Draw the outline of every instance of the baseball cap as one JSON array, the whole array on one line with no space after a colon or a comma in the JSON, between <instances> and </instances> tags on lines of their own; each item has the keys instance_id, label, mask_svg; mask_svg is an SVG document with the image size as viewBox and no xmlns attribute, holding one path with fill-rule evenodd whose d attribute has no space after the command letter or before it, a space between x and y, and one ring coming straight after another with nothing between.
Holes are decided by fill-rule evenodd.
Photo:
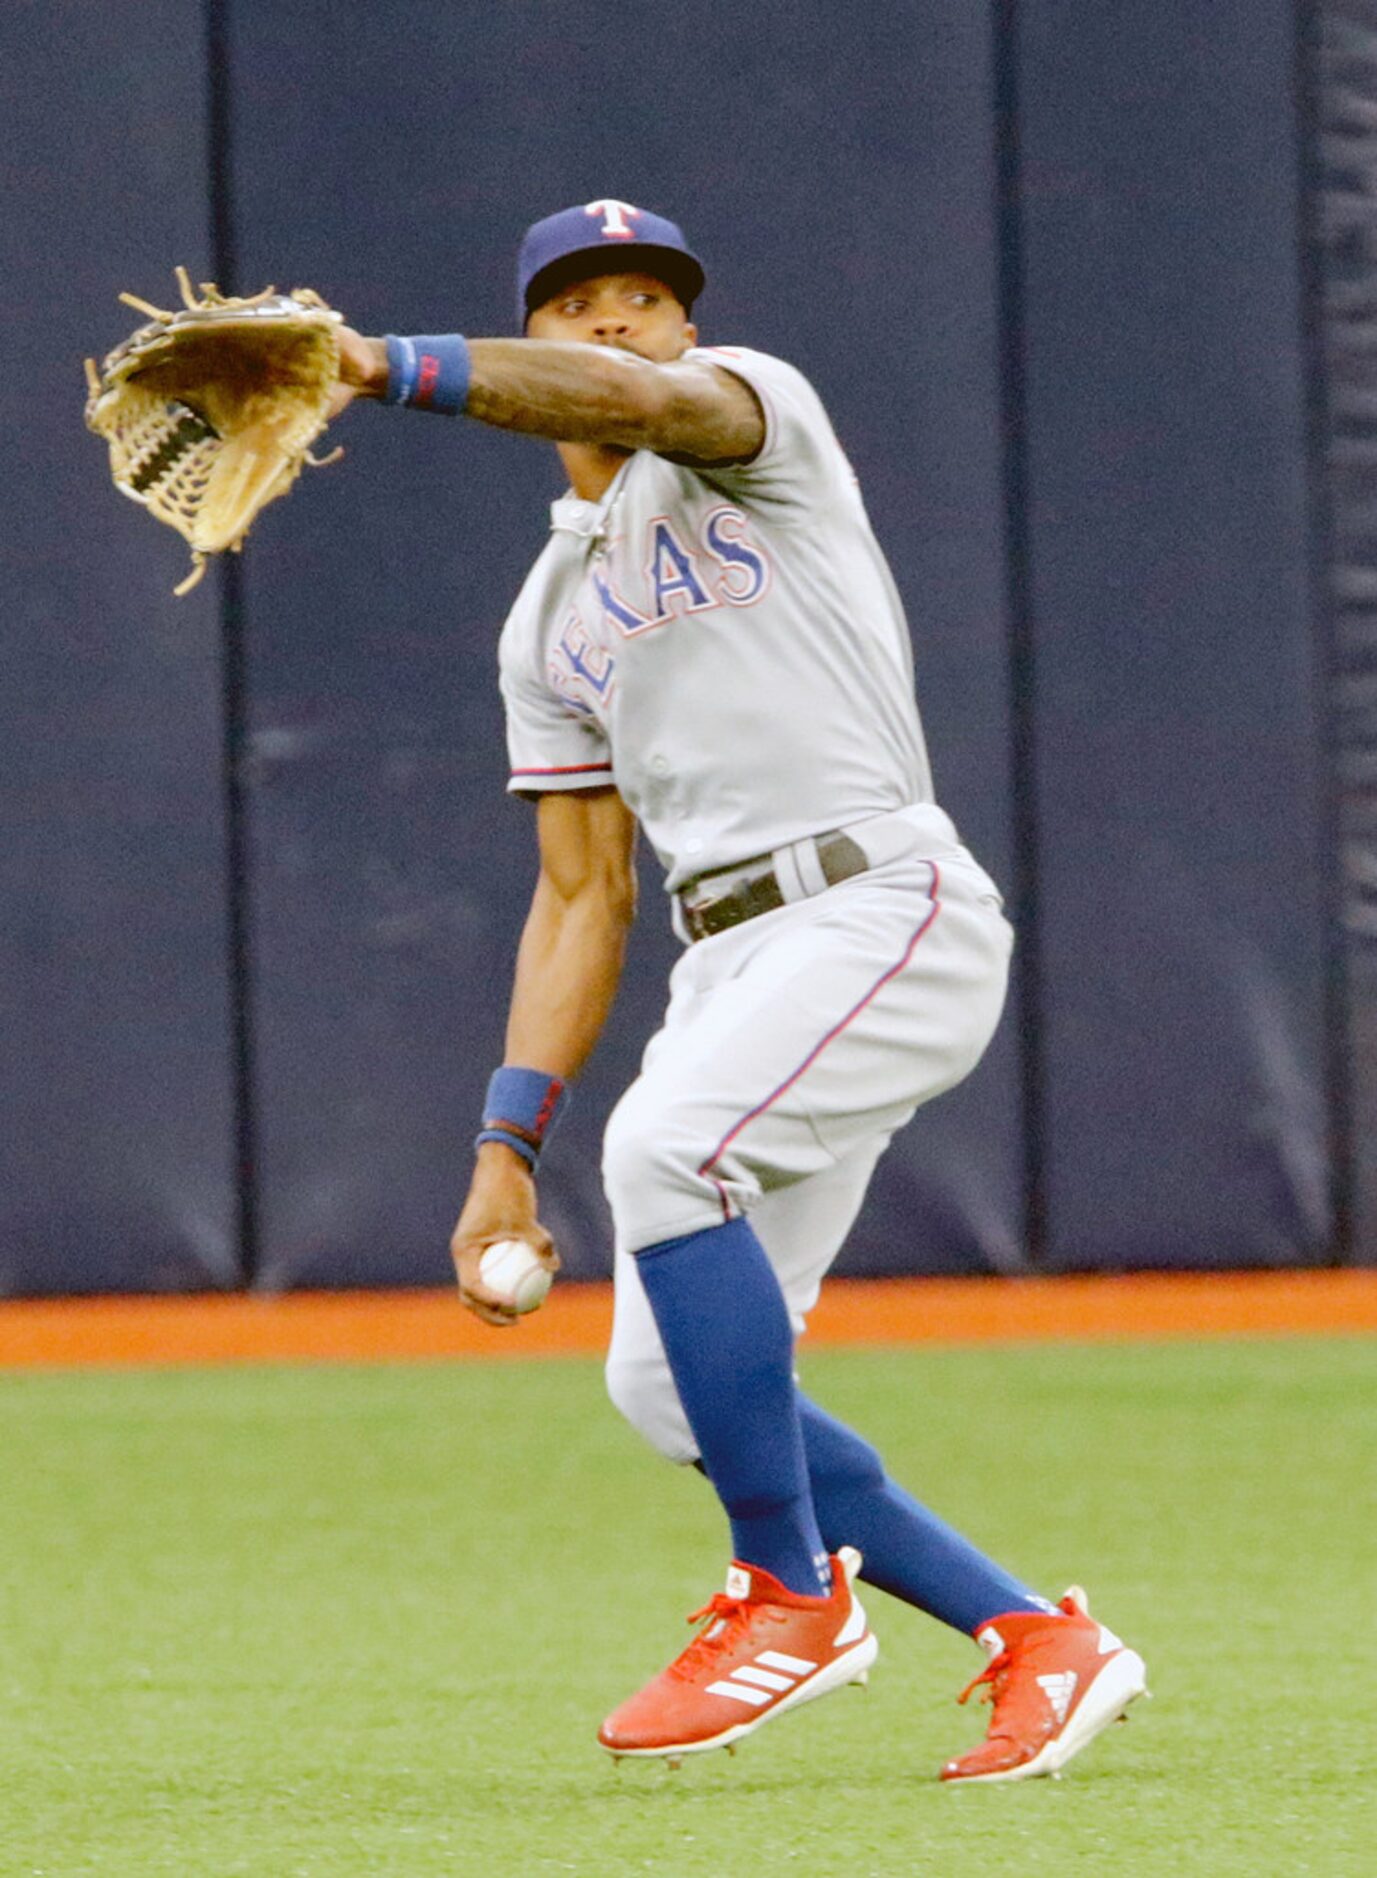
<instances>
[{"instance_id":1,"label":"baseball cap","mask_svg":"<svg viewBox=\"0 0 1377 1878\"><path fill-rule=\"evenodd\" d=\"M517 264L517 328L524 332L529 312L559 291L562 285L597 272L647 272L666 282L688 311L704 286L705 276L701 263L688 246L682 231L675 223L632 204L615 199L600 199L553 214L530 227L521 243Z\"/></svg>"}]
</instances>

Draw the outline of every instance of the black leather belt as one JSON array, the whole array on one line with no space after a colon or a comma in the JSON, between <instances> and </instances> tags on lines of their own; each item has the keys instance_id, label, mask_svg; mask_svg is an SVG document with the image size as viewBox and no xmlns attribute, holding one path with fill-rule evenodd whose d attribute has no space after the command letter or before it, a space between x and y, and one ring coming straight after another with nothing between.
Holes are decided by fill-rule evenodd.
<instances>
[{"instance_id":1,"label":"black leather belt","mask_svg":"<svg viewBox=\"0 0 1377 1878\"><path fill-rule=\"evenodd\" d=\"M728 869L719 870L690 882L677 891L685 929L694 943L789 903L776 872L773 855L764 855ZM831 887L866 870L870 864L862 847L845 833L833 832L812 839L824 886Z\"/></svg>"}]
</instances>

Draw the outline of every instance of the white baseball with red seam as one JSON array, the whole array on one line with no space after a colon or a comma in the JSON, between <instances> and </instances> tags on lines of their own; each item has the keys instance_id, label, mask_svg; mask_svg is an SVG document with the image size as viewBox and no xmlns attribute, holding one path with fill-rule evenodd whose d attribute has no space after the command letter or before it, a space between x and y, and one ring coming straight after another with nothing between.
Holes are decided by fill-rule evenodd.
<instances>
[{"instance_id":1,"label":"white baseball with red seam","mask_svg":"<svg viewBox=\"0 0 1377 1878\"><path fill-rule=\"evenodd\" d=\"M483 1284L512 1303L518 1313L530 1313L542 1304L552 1285L552 1275L528 1243L516 1238L496 1242L486 1248L480 1260L479 1274Z\"/></svg>"}]
</instances>

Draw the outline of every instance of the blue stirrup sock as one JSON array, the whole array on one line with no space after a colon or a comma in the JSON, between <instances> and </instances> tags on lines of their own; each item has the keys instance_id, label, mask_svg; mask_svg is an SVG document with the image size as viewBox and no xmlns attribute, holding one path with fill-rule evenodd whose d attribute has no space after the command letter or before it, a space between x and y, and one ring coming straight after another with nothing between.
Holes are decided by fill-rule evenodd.
<instances>
[{"instance_id":1,"label":"blue stirrup sock","mask_svg":"<svg viewBox=\"0 0 1377 1878\"><path fill-rule=\"evenodd\" d=\"M1053 1607L1004 1571L948 1525L887 1478L878 1454L862 1439L799 1393L797 1399L814 1505L826 1546L833 1551L845 1543L857 1547L863 1555L862 1579L968 1634L974 1634L994 1616L1020 1610L1052 1611Z\"/></svg>"},{"instance_id":2,"label":"blue stirrup sock","mask_svg":"<svg viewBox=\"0 0 1377 1878\"><path fill-rule=\"evenodd\" d=\"M637 1264L682 1405L700 1451L705 1470L729 1517L735 1558L770 1573L794 1593L815 1596L831 1592L831 1574L812 1501L793 1375L793 1334L779 1283L758 1238L746 1220L739 1219L640 1250Z\"/></svg>"}]
</instances>

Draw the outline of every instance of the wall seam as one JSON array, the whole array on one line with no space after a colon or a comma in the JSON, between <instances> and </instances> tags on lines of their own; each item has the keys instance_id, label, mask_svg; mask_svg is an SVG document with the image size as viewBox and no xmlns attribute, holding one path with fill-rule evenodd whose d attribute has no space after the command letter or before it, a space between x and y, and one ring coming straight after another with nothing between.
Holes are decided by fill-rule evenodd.
<instances>
[{"instance_id":1,"label":"wall seam","mask_svg":"<svg viewBox=\"0 0 1377 1878\"><path fill-rule=\"evenodd\" d=\"M257 1089L253 1011L254 970L251 915L251 869L246 782L248 723L247 649L242 562L236 554L224 554L216 564L221 663L222 791L225 836L226 942L232 1099L233 1161L239 1266L243 1284L251 1289L260 1266ZM213 275L220 290L230 295L239 289L234 203L231 32L231 0L206 0L208 214Z\"/></svg>"},{"instance_id":2,"label":"wall seam","mask_svg":"<svg viewBox=\"0 0 1377 1878\"><path fill-rule=\"evenodd\" d=\"M1019 0L993 0L993 64L1001 474L1008 650L1013 857L1012 896L1018 936L1012 978L1022 1115L1022 1173L1025 1249L1030 1265L1044 1266L1049 1253L1045 1124L1046 1098L1039 838L1037 807L1036 682L1026 374L1026 317L1021 100L1019 82Z\"/></svg>"},{"instance_id":3,"label":"wall seam","mask_svg":"<svg viewBox=\"0 0 1377 1878\"><path fill-rule=\"evenodd\" d=\"M1326 357L1322 122L1323 108L1320 67L1324 17L1323 0L1296 0L1294 87L1297 149L1297 230L1300 331L1304 378L1308 585L1319 749L1317 753L1317 833L1324 909L1323 1068L1331 1218L1331 1263L1346 1264L1353 1259L1354 1148L1343 878L1340 832L1339 728L1336 715L1337 623L1332 576L1335 543L1333 498L1329 476L1328 447L1332 426Z\"/></svg>"}]
</instances>

